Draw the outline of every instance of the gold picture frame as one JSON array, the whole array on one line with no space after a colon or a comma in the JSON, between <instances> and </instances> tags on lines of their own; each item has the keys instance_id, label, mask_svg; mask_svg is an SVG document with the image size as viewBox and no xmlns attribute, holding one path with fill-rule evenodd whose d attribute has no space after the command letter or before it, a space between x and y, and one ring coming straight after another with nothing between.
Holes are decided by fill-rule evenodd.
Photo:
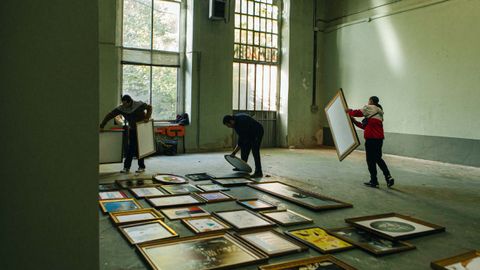
<instances>
[{"instance_id":1,"label":"gold picture frame","mask_svg":"<svg viewBox=\"0 0 480 270\"><path fill-rule=\"evenodd\" d=\"M182 223L189 229L196 234L210 233L215 232L215 233L227 231L227 230L231 229L231 226L217 218L213 216L201 216L199 217L194 217L181 219ZM207 222L208 219L211 222Z\"/></svg>"},{"instance_id":2,"label":"gold picture frame","mask_svg":"<svg viewBox=\"0 0 480 270\"><path fill-rule=\"evenodd\" d=\"M302 269L299 267L303 267L306 269L319 269L322 263L327 263L332 264L344 270L357 270L357 269L338 259L330 255L325 255L321 256L295 260L290 261L267 265L259 266L258 270L283 270L298 269ZM324 265L327 266L329 265Z\"/></svg>"},{"instance_id":3,"label":"gold picture frame","mask_svg":"<svg viewBox=\"0 0 480 270\"><path fill-rule=\"evenodd\" d=\"M128 211L116 212L109 213L110 218L115 225L123 225L132 223L152 221L155 220L160 220L164 221L165 217L159 212L153 208L145 208L141 209Z\"/></svg>"},{"instance_id":4,"label":"gold picture frame","mask_svg":"<svg viewBox=\"0 0 480 270\"><path fill-rule=\"evenodd\" d=\"M465 269L471 269L467 268L472 262L476 264L476 265L480 264L480 251L478 250L472 250L465 253L463 253L456 255L455 256L431 262L431 268L435 270L446 270L450 269L446 267L451 267L458 264ZM471 268L473 269L478 269L476 268Z\"/></svg>"},{"instance_id":5,"label":"gold picture frame","mask_svg":"<svg viewBox=\"0 0 480 270\"><path fill-rule=\"evenodd\" d=\"M285 234L324 254L329 253L333 253L353 249L354 247L353 245L339 238L329 234L327 230L317 226L310 227L290 230L285 232Z\"/></svg>"},{"instance_id":6,"label":"gold picture frame","mask_svg":"<svg viewBox=\"0 0 480 270\"><path fill-rule=\"evenodd\" d=\"M178 234L171 228L161 220L156 220L154 221L138 223L134 223L126 225L119 226L118 228L123 235L131 245L137 245L143 243L157 241L171 238L178 237Z\"/></svg>"},{"instance_id":7,"label":"gold picture frame","mask_svg":"<svg viewBox=\"0 0 480 270\"><path fill-rule=\"evenodd\" d=\"M112 212L125 211L135 210L143 208L139 203L139 202L132 198L127 198L129 199L123 199L103 200L99 200L99 204L101 208L101 209L104 214Z\"/></svg>"}]
</instances>

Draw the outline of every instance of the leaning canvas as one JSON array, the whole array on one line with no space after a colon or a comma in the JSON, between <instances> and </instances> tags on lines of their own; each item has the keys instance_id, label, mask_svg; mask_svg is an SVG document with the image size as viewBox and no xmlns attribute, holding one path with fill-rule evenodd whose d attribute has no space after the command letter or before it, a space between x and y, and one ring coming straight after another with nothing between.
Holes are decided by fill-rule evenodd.
<instances>
[{"instance_id":1,"label":"leaning canvas","mask_svg":"<svg viewBox=\"0 0 480 270\"><path fill-rule=\"evenodd\" d=\"M150 122L141 122L137 123L137 132L138 154L138 158L143 158L150 155L155 153L156 151L156 147L154 135L154 130L153 121L148 121Z\"/></svg>"},{"instance_id":2,"label":"leaning canvas","mask_svg":"<svg viewBox=\"0 0 480 270\"><path fill-rule=\"evenodd\" d=\"M123 131L105 131L99 133L99 164L117 163L121 163L123 158Z\"/></svg>"},{"instance_id":3,"label":"leaning canvas","mask_svg":"<svg viewBox=\"0 0 480 270\"><path fill-rule=\"evenodd\" d=\"M325 111L330 128L337 152L338 157L340 161L341 161L360 145L359 139L351 121L350 118L346 112L348 108L342 89L341 88L334 97L328 104L325 109Z\"/></svg>"}]
</instances>

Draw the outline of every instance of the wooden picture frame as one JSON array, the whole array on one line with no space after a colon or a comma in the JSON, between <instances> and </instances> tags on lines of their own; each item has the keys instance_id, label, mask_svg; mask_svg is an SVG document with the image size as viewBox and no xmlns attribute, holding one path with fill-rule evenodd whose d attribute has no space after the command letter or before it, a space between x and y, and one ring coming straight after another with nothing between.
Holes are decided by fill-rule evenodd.
<instances>
[{"instance_id":1,"label":"wooden picture frame","mask_svg":"<svg viewBox=\"0 0 480 270\"><path fill-rule=\"evenodd\" d=\"M219 184L215 183L211 183L207 184L197 184L196 187L197 187L201 190L206 192L211 191L226 191L230 190L230 189Z\"/></svg>"},{"instance_id":2,"label":"wooden picture frame","mask_svg":"<svg viewBox=\"0 0 480 270\"><path fill-rule=\"evenodd\" d=\"M157 174L152 176L152 179L160 183L165 184L183 184L188 183L187 179L181 176L172 174Z\"/></svg>"},{"instance_id":3,"label":"wooden picture frame","mask_svg":"<svg viewBox=\"0 0 480 270\"><path fill-rule=\"evenodd\" d=\"M226 222L232 226L236 230L260 229L276 227L275 223L257 214L252 211L245 209L237 209L233 210L217 211L211 214L215 216Z\"/></svg>"},{"instance_id":4,"label":"wooden picture frame","mask_svg":"<svg viewBox=\"0 0 480 270\"><path fill-rule=\"evenodd\" d=\"M452 257L447 258L434 261L430 264L431 268L435 270L443 270L456 269L458 268L447 268L452 267L458 265L463 267L458 269L479 269L477 268L468 268L472 262L478 267L480 264L480 250L472 250L465 253L462 253Z\"/></svg>"},{"instance_id":5,"label":"wooden picture frame","mask_svg":"<svg viewBox=\"0 0 480 270\"><path fill-rule=\"evenodd\" d=\"M259 266L258 270L280 270L303 269L320 269L322 263L326 267L333 265L337 267L332 269L354 270L358 270L357 269L338 259L330 255L324 255L322 256L312 257L310 258L300 259L284 262L272 264L267 265Z\"/></svg>"},{"instance_id":6,"label":"wooden picture frame","mask_svg":"<svg viewBox=\"0 0 480 270\"><path fill-rule=\"evenodd\" d=\"M169 193L161 188L161 185L150 185L152 186L133 187L128 190L137 198L155 197L160 196L169 195Z\"/></svg>"},{"instance_id":7,"label":"wooden picture frame","mask_svg":"<svg viewBox=\"0 0 480 270\"><path fill-rule=\"evenodd\" d=\"M122 191L120 190L112 190L108 191L100 191L99 194L99 200L109 200L122 199L129 198L129 196Z\"/></svg>"},{"instance_id":8,"label":"wooden picture frame","mask_svg":"<svg viewBox=\"0 0 480 270\"><path fill-rule=\"evenodd\" d=\"M264 211L260 212L262 215L282 226L289 226L305 224L313 223L313 219L310 218L293 211L288 209L282 209L284 210L280 210ZM291 218L294 217L296 218Z\"/></svg>"},{"instance_id":9,"label":"wooden picture frame","mask_svg":"<svg viewBox=\"0 0 480 270\"><path fill-rule=\"evenodd\" d=\"M106 214L106 213L122 211L127 211L140 209L143 207L136 200L132 198L131 198L126 199L104 200L99 200L99 204L103 213Z\"/></svg>"},{"instance_id":10,"label":"wooden picture frame","mask_svg":"<svg viewBox=\"0 0 480 270\"><path fill-rule=\"evenodd\" d=\"M278 207L264 200L256 198L252 198L250 199L243 199L237 200L237 203L248 209L255 211L259 211L276 209Z\"/></svg>"},{"instance_id":11,"label":"wooden picture frame","mask_svg":"<svg viewBox=\"0 0 480 270\"><path fill-rule=\"evenodd\" d=\"M119 212L115 212L109 213L110 217L112 221L115 225L123 225L132 223L152 221L155 220L160 220L164 221L165 217L159 212L153 208L144 208L142 209Z\"/></svg>"},{"instance_id":12,"label":"wooden picture frame","mask_svg":"<svg viewBox=\"0 0 480 270\"><path fill-rule=\"evenodd\" d=\"M110 183L105 183L99 184L99 192L106 191L120 190L119 189L121 188L114 182Z\"/></svg>"},{"instance_id":13,"label":"wooden picture frame","mask_svg":"<svg viewBox=\"0 0 480 270\"><path fill-rule=\"evenodd\" d=\"M302 252L308 250L308 247L292 239L287 237L280 233L274 230L263 230L261 231L239 232L235 233L235 236L239 238L246 243L252 246L259 250L265 254L269 257L275 257L289 254Z\"/></svg>"},{"instance_id":14,"label":"wooden picture frame","mask_svg":"<svg viewBox=\"0 0 480 270\"><path fill-rule=\"evenodd\" d=\"M137 245L143 243L178 237L178 234L171 228L161 220L157 220L153 221L140 223L136 223L125 225L119 226L118 228L123 235L131 245Z\"/></svg>"},{"instance_id":15,"label":"wooden picture frame","mask_svg":"<svg viewBox=\"0 0 480 270\"><path fill-rule=\"evenodd\" d=\"M401 240L419 236L446 231L444 227L427 222L408 216L403 215L396 213L387 213L385 214L374 215L345 219L345 221L353 226L357 227L390 240Z\"/></svg>"},{"instance_id":16,"label":"wooden picture frame","mask_svg":"<svg viewBox=\"0 0 480 270\"><path fill-rule=\"evenodd\" d=\"M153 120L146 122L136 122L137 143L138 159L144 158L155 153L156 153L156 146L154 128Z\"/></svg>"},{"instance_id":17,"label":"wooden picture frame","mask_svg":"<svg viewBox=\"0 0 480 270\"><path fill-rule=\"evenodd\" d=\"M187 174L184 176L193 181L201 181L212 180L213 178L213 176L207 173L196 173L194 174Z\"/></svg>"},{"instance_id":18,"label":"wooden picture frame","mask_svg":"<svg viewBox=\"0 0 480 270\"><path fill-rule=\"evenodd\" d=\"M181 219L182 223L189 229L196 234L210 233L215 232L223 232L228 230L232 228L228 224L213 216L204 216L187 218Z\"/></svg>"},{"instance_id":19,"label":"wooden picture frame","mask_svg":"<svg viewBox=\"0 0 480 270\"><path fill-rule=\"evenodd\" d=\"M337 93L327 105L325 108L325 111L336 149L337 155L340 161L341 161L346 157L360 145L359 139L351 120L349 116L346 112L348 108L342 89L340 89Z\"/></svg>"},{"instance_id":20,"label":"wooden picture frame","mask_svg":"<svg viewBox=\"0 0 480 270\"><path fill-rule=\"evenodd\" d=\"M205 203L202 199L198 197L193 194L180 194L176 195L167 195L155 197L150 197L146 198L147 202L151 205L156 208L161 208L174 207L192 205L201 204Z\"/></svg>"},{"instance_id":21,"label":"wooden picture frame","mask_svg":"<svg viewBox=\"0 0 480 270\"><path fill-rule=\"evenodd\" d=\"M317 226L310 227L290 230L285 232L285 234L322 253L333 253L352 249L355 247L347 242L328 233L327 230Z\"/></svg>"},{"instance_id":22,"label":"wooden picture frame","mask_svg":"<svg viewBox=\"0 0 480 270\"><path fill-rule=\"evenodd\" d=\"M304 190L300 188L277 181L270 181L268 182L249 183L248 186L261 191L297 204L308 208L315 211L353 207L353 205L348 203L324 196L319 194Z\"/></svg>"},{"instance_id":23,"label":"wooden picture frame","mask_svg":"<svg viewBox=\"0 0 480 270\"><path fill-rule=\"evenodd\" d=\"M221 185L227 187L239 186L243 186L252 183L254 183L255 182L251 180L246 178L240 177L236 178L230 178L218 179L214 179L212 180L213 182Z\"/></svg>"},{"instance_id":24,"label":"wooden picture frame","mask_svg":"<svg viewBox=\"0 0 480 270\"><path fill-rule=\"evenodd\" d=\"M210 216L211 214L207 211L201 207L197 205L193 205L195 206L179 207L170 208L162 209L160 210L162 214L168 218L170 220L175 220L194 217L199 217Z\"/></svg>"},{"instance_id":25,"label":"wooden picture frame","mask_svg":"<svg viewBox=\"0 0 480 270\"><path fill-rule=\"evenodd\" d=\"M364 250L372 254L377 256L381 256L415 249L416 247L409 243L401 241L394 241L382 238L378 236L367 231L362 230L352 226L348 227L329 229L327 230L329 233Z\"/></svg>"},{"instance_id":26,"label":"wooden picture frame","mask_svg":"<svg viewBox=\"0 0 480 270\"><path fill-rule=\"evenodd\" d=\"M156 184L153 180L149 179L127 179L123 180L115 180L115 183L119 186L124 189L127 189L137 187L141 187L154 186L159 184L157 182Z\"/></svg>"},{"instance_id":27,"label":"wooden picture frame","mask_svg":"<svg viewBox=\"0 0 480 270\"><path fill-rule=\"evenodd\" d=\"M207 192L199 192L195 193L195 195L203 199L205 202L210 203L218 202L231 201L235 200L235 198L234 198L228 194L225 193L220 191L209 191Z\"/></svg>"},{"instance_id":28,"label":"wooden picture frame","mask_svg":"<svg viewBox=\"0 0 480 270\"><path fill-rule=\"evenodd\" d=\"M111 130L106 130L99 133L99 164L105 164L122 163L123 159L123 131Z\"/></svg>"},{"instance_id":29,"label":"wooden picture frame","mask_svg":"<svg viewBox=\"0 0 480 270\"><path fill-rule=\"evenodd\" d=\"M193 185L186 183L187 184L169 185L163 185L162 188L164 190L170 194L174 195L177 194L187 194L197 192L201 192L201 190Z\"/></svg>"},{"instance_id":30,"label":"wooden picture frame","mask_svg":"<svg viewBox=\"0 0 480 270\"><path fill-rule=\"evenodd\" d=\"M263 262L267 260L267 256L240 241L232 235L227 234L206 234L154 242L145 243L137 245L137 248L150 267L155 270L172 269L208 269L212 270L236 268L242 266L259 263Z\"/></svg>"}]
</instances>

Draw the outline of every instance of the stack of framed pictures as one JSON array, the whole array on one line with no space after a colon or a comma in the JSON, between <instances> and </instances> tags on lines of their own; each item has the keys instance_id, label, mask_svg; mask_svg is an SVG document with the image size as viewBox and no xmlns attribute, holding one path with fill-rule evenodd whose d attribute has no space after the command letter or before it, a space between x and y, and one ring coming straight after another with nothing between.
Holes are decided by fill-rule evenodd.
<instances>
[{"instance_id":1,"label":"stack of framed pictures","mask_svg":"<svg viewBox=\"0 0 480 270\"><path fill-rule=\"evenodd\" d=\"M331 235L327 233L327 231L317 226L305 228L286 231L285 234L305 244L322 253L332 253L346 250L354 248L354 246L343 240Z\"/></svg>"},{"instance_id":2,"label":"stack of framed pictures","mask_svg":"<svg viewBox=\"0 0 480 270\"><path fill-rule=\"evenodd\" d=\"M147 202L151 204L153 207L160 208L179 206L194 205L199 204L203 204L204 202L202 199L192 194L183 194L179 195L168 195L157 197L150 197L146 198Z\"/></svg>"},{"instance_id":3,"label":"stack of framed pictures","mask_svg":"<svg viewBox=\"0 0 480 270\"><path fill-rule=\"evenodd\" d=\"M196 193L196 195L204 200L208 203L216 202L231 201L236 199L227 194L220 191L210 191L208 192L202 192Z\"/></svg>"},{"instance_id":4,"label":"stack of framed pictures","mask_svg":"<svg viewBox=\"0 0 480 270\"><path fill-rule=\"evenodd\" d=\"M229 234L209 234L205 235L166 240L159 242L150 242L137 245L138 249L152 269L178 269L187 270L210 269L230 269L241 266L263 262L267 260L267 256L245 244L240 240Z\"/></svg>"},{"instance_id":5,"label":"stack of framed pictures","mask_svg":"<svg viewBox=\"0 0 480 270\"><path fill-rule=\"evenodd\" d=\"M305 216L299 214L293 211L286 209L285 210L281 210L265 211L260 212L262 215L274 221L280 225L283 226L287 226L298 225L302 224L313 223L312 219Z\"/></svg>"},{"instance_id":6,"label":"stack of framed pictures","mask_svg":"<svg viewBox=\"0 0 480 270\"><path fill-rule=\"evenodd\" d=\"M163 209L161 210L162 214L166 216L169 220L174 220L187 218L194 217L210 216L210 213L198 206L190 206L188 207L173 208Z\"/></svg>"},{"instance_id":7,"label":"stack of framed pictures","mask_svg":"<svg viewBox=\"0 0 480 270\"><path fill-rule=\"evenodd\" d=\"M232 226L236 230L252 229L269 228L276 226L276 224L271 221L252 212L248 210L229 210L223 211L214 212L213 215L217 216Z\"/></svg>"},{"instance_id":8,"label":"stack of framed pictures","mask_svg":"<svg viewBox=\"0 0 480 270\"><path fill-rule=\"evenodd\" d=\"M100 200L99 203L103 213L117 212L120 211L127 211L134 210L142 208L140 204L134 199L116 199L114 200Z\"/></svg>"},{"instance_id":9,"label":"stack of framed pictures","mask_svg":"<svg viewBox=\"0 0 480 270\"><path fill-rule=\"evenodd\" d=\"M445 231L445 227L440 226L407 216L395 213L384 214L345 219L345 221L350 224L363 230L365 230L390 240L399 240L406 239L418 236L426 235Z\"/></svg>"},{"instance_id":10,"label":"stack of framed pictures","mask_svg":"<svg viewBox=\"0 0 480 270\"><path fill-rule=\"evenodd\" d=\"M345 228L330 229L327 231L331 234L364 250L373 254L377 256L381 256L410 250L415 249L414 245L405 242L399 241L394 241L382 238L376 235L366 231L353 227L343 227Z\"/></svg>"},{"instance_id":11,"label":"stack of framed pictures","mask_svg":"<svg viewBox=\"0 0 480 270\"><path fill-rule=\"evenodd\" d=\"M162 189L161 190L160 186L149 186L147 187L139 187L131 188L129 189L132 194L134 194L135 197L139 198L152 197L159 196L168 195L168 193Z\"/></svg>"},{"instance_id":12,"label":"stack of framed pictures","mask_svg":"<svg viewBox=\"0 0 480 270\"><path fill-rule=\"evenodd\" d=\"M247 199L237 200L237 203L249 209L257 211L264 210L269 210L278 208L274 205L263 200L255 198L256 199Z\"/></svg>"},{"instance_id":13,"label":"stack of framed pictures","mask_svg":"<svg viewBox=\"0 0 480 270\"><path fill-rule=\"evenodd\" d=\"M185 176L191 180L196 181L202 181L209 180L213 179L213 176L208 174L209 173L197 173L195 174L186 174Z\"/></svg>"},{"instance_id":14,"label":"stack of framed pictures","mask_svg":"<svg viewBox=\"0 0 480 270\"><path fill-rule=\"evenodd\" d=\"M222 185L211 183L213 184L200 184L196 185L198 188L204 191L225 191L230 190L229 188L221 186Z\"/></svg>"},{"instance_id":15,"label":"stack of framed pictures","mask_svg":"<svg viewBox=\"0 0 480 270\"><path fill-rule=\"evenodd\" d=\"M225 231L231 228L230 226L216 218L212 216L206 216L202 217L197 217L181 219L184 225L195 233L198 234L202 233L221 232Z\"/></svg>"},{"instance_id":16,"label":"stack of framed pictures","mask_svg":"<svg viewBox=\"0 0 480 270\"><path fill-rule=\"evenodd\" d=\"M175 237L179 236L176 232L163 222L160 220L150 221L152 222L137 223L120 226L119 229L129 242L131 245L137 244Z\"/></svg>"},{"instance_id":17,"label":"stack of framed pictures","mask_svg":"<svg viewBox=\"0 0 480 270\"><path fill-rule=\"evenodd\" d=\"M128 197L124 192L115 190L116 191L103 191L99 192L99 199L102 200L120 199L128 198Z\"/></svg>"},{"instance_id":18,"label":"stack of framed pictures","mask_svg":"<svg viewBox=\"0 0 480 270\"><path fill-rule=\"evenodd\" d=\"M247 243L262 251L270 257L278 256L305 251L309 248L304 245L292 240L273 230L267 231L260 231L252 232L236 233L235 235L240 238Z\"/></svg>"},{"instance_id":19,"label":"stack of framed pictures","mask_svg":"<svg viewBox=\"0 0 480 270\"><path fill-rule=\"evenodd\" d=\"M170 194L188 194L194 192L200 192L201 190L194 186L190 184L181 184L177 185L163 185L162 188Z\"/></svg>"},{"instance_id":20,"label":"stack of framed pictures","mask_svg":"<svg viewBox=\"0 0 480 270\"><path fill-rule=\"evenodd\" d=\"M223 179L215 179L212 181L223 186L229 187L232 186L239 186L246 185L251 183L255 183L253 181L245 178L227 178Z\"/></svg>"},{"instance_id":21,"label":"stack of framed pictures","mask_svg":"<svg viewBox=\"0 0 480 270\"><path fill-rule=\"evenodd\" d=\"M322 210L344 208L353 206L351 204L340 201L314 193L283 183L276 181L271 182L249 183L248 186L267 193L272 195L303 206L313 210Z\"/></svg>"},{"instance_id":22,"label":"stack of framed pictures","mask_svg":"<svg viewBox=\"0 0 480 270\"><path fill-rule=\"evenodd\" d=\"M476 250L473 250L468 252L457 255L453 257L448 258L435 261L431 263L431 268L437 270L476 270L480 269L480 251Z\"/></svg>"},{"instance_id":23,"label":"stack of framed pictures","mask_svg":"<svg viewBox=\"0 0 480 270\"><path fill-rule=\"evenodd\" d=\"M185 178L177 175L167 174L157 174L153 176L153 179L163 184L183 184L188 182Z\"/></svg>"},{"instance_id":24,"label":"stack of framed pictures","mask_svg":"<svg viewBox=\"0 0 480 270\"><path fill-rule=\"evenodd\" d=\"M115 212L109 213L110 217L112 221L115 225L122 225L131 223L142 222L157 220L164 220L164 216L155 209L151 208L145 208L143 209L135 210L119 212Z\"/></svg>"},{"instance_id":25,"label":"stack of framed pictures","mask_svg":"<svg viewBox=\"0 0 480 270\"><path fill-rule=\"evenodd\" d=\"M279 263L261 266L258 268L261 270L298 270L302 269L328 270L355 270L357 269L345 263L330 255L324 255L326 256L321 256L309 258L290 261Z\"/></svg>"}]
</instances>

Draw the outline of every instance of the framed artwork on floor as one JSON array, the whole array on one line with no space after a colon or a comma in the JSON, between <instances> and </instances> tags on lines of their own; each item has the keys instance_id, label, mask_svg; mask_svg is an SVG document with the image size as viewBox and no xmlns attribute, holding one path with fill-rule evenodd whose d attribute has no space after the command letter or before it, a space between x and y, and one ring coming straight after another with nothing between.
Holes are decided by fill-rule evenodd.
<instances>
[{"instance_id":1,"label":"framed artwork on floor","mask_svg":"<svg viewBox=\"0 0 480 270\"><path fill-rule=\"evenodd\" d=\"M332 253L346 250L354 248L354 246L347 242L334 236L327 233L327 231L317 226L305 228L286 231L285 234L313 248L322 253Z\"/></svg>"},{"instance_id":2,"label":"framed artwork on floor","mask_svg":"<svg viewBox=\"0 0 480 270\"><path fill-rule=\"evenodd\" d=\"M259 267L260 270L311 270L309 269L316 270L357 270L357 269L334 257L330 255L325 255L316 257L301 259L290 261L273 264L265 265Z\"/></svg>"},{"instance_id":3,"label":"framed artwork on floor","mask_svg":"<svg viewBox=\"0 0 480 270\"><path fill-rule=\"evenodd\" d=\"M164 220L164 216L155 209L151 208L144 208L142 209L109 213L110 217L112 221L115 225L123 225L131 223L142 222L157 220Z\"/></svg>"},{"instance_id":4,"label":"framed artwork on floor","mask_svg":"<svg viewBox=\"0 0 480 270\"><path fill-rule=\"evenodd\" d=\"M161 188L159 184L158 186L153 186L139 187L131 188L129 189L132 194L134 194L135 197L140 198L151 197L167 195L169 194Z\"/></svg>"},{"instance_id":5,"label":"framed artwork on floor","mask_svg":"<svg viewBox=\"0 0 480 270\"><path fill-rule=\"evenodd\" d=\"M247 199L237 200L237 203L251 210L257 211L264 210L269 210L278 208L274 205L270 203L260 199L255 198L253 199Z\"/></svg>"},{"instance_id":6,"label":"framed artwork on floor","mask_svg":"<svg viewBox=\"0 0 480 270\"><path fill-rule=\"evenodd\" d=\"M277 225L271 221L252 212L248 210L245 209L235 210L219 211L212 213L232 226L236 230L250 229L271 228Z\"/></svg>"},{"instance_id":7,"label":"framed artwork on floor","mask_svg":"<svg viewBox=\"0 0 480 270\"><path fill-rule=\"evenodd\" d=\"M151 222L137 223L120 226L119 229L129 242L132 245L159 240L166 239L179 236L178 234L161 220L156 220Z\"/></svg>"},{"instance_id":8,"label":"framed artwork on floor","mask_svg":"<svg viewBox=\"0 0 480 270\"><path fill-rule=\"evenodd\" d=\"M276 181L266 182L252 183L248 184L248 186L272 195L289 201L303 206L313 210L323 210L343 208L352 207L352 205L344 202L301 189L300 188Z\"/></svg>"},{"instance_id":9,"label":"framed artwork on floor","mask_svg":"<svg viewBox=\"0 0 480 270\"><path fill-rule=\"evenodd\" d=\"M116 184L120 186L121 188L126 189L137 187L143 187L156 185L157 183L150 179L128 179L126 180L116 180Z\"/></svg>"},{"instance_id":10,"label":"framed artwork on floor","mask_svg":"<svg viewBox=\"0 0 480 270\"><path fill-rule=\"evenodd\" d=\"M116 191L103 191L99 192L99 198L100 200L104 200L119 199L128 198L128 196L122 191L118 191L118 190Z\"/></svg>"},{"instance_id":11,"label":"framed artwork on floor","mask_svg":"<svg viewBox=\"0 0 480 270\"><path fill-rule=\"evenodd\" d=\"M216 218L212 216L206 216L202 217L197 217L181 219L184 225L195 233L198 234L202 233L219 232L225 231L231 228L229 225Z\"/></svg>"},{"instance_id":12,"label":"framed artwork on floor","mask_svg":"<svg viewBox=\"0 0 480 270\"><path fill-rule=\"evenodd\" d=\"M194 186L190 184L181 184L177 185L163 185L162 188L170 194L188 194L194 192L200 192L201 190Z\"/></svg>"},{"instance_id":13,"label":"framed artwork on floor","mask_svg":"<svg viewBox=\"0 0 480 270\"><path fill-rule=\"evenodd\" d=\"M191 206L187 207L171 208L163 209L161 210L162 214L166 216L168 219L173 220L188 218L193 217L210 216L210 213L204 209L198 206Z\"/></svg>"},{"instance_id":14,"label":"framed artwork on floor","mask_svg":"<svg viewBox=\"0 0 480 270\"><path fill-rule=\"evenodd\" d=\"M204 191L226 191L231 190L228 188L218 184L213 183L211 184L200 184L196 185L198 188Z\"/></svg>"},{"instance_id":15,"label":"framed artwork on floor","mask_svg":"<svg viewBox=\"0 0 480 270\"><path fill-rule=\"evenodd\" d=\"M151 268L156 270L165 269L200 270L201 269L231 269L246 265L259 263L267 260L267 256L243 243L236 238L229 234L208 234L176 239L165 240L160 242L150 242L137 245L138 249Z\"/></svg>"},{"instance_id":16,"label":"framed artwork on floor","mask_svg":"<svg viewBox=\"0 0 480 270\"><path fill-rule=\"evenodd\" d=\"M313 223L312 219L295 212L287 209L283 210L279 210L265 211L260 212L262 215L274 221L280 225L283 226L287 226L298 225L302 224Z\"/></svg>"},{"instance_id":17,"label":"framed artwork on floor","mask_svg":"<svg viewBox=\"0 0 480 270\"><path fill-rule=\"evenodd\" d=\"M253 183L253 181L245 178L230 178L226 179L214 179L213 182L214 182L221 185L226 187L235 186L242 186L251 183Z\"/></svg>"},{"instance_id":18,"label":"framed artwork on floor","mask_svg":"<svg viewBox=\"0 0 480 270\"><path fill-rule=\"evenodd\" d=\"M414 245L405 242L399 241L394 241L382 238L378 236L367 231L362 230L358 228L352 227L342 227L344 228L328 229L329 233L337 237L371 253L377 256L381 256L400 252L415 249Z\"/></svg>"},{"instance_id":19,"label":"framed artwork on floor","mask_svg":"<svg viewBox=\"0 0 480 270\"><path fill-rule=\"evenodd\" d=\"M476 270L480 269L480 250L473 250L468 252L457 255L452 257L431 262L431 268L437 270Z\"/></svg>"},{"instance_id":20,"label":"framed artwork on floor","mask_svg":"<svg viewBox=\"0 0 480 270\"><path fill-rule=\"evenodd\" d=\"M213 179L213 176L212 176L207 173L197 173L195 174L186 174L185 176L191 180L196 181L200 181L209 180Z\"/></svg>"},{"instance_id":21,"label":"framed artwork on floor","mask_svg":"<svg viewBox=\"0 0 480 270\"><path fill-rule=\"evenodd\" d=\"M188 182L184 177L176 175L170 174L157 174L153 176L153 178L154 180L159 182L163 184L183 184Z\"/></svg>"},{"instance_id":22,"label":"framed artwork on floor","mask_svg":"<svg viewBox=\"0 0 480 270\"><path fill-rule=\"evenodd\" d=\"M354 226L391 240L397 240L406 239L418 236L441 232L445 231L445 227L426 222L415 218L395 213L388 213L384 214L345 219L346 222Z\"/></svg>"},{"instance_id":23,"label":"framed artwork on floor","mask_svg":"<svg viewBox=\"0 0 480 270\"><path fill-rule=\"evenodd\" d=\"M146 198L147 202L151 204L154 207L161 208L178 206L182 206L199 204L203 204L204 202L203 200L197 197L192 194L183 194L181 195L168 195L157 197L150 197Z\"/></svg>"},{"instance_id":24,"label":"framed artwork on floor","mask_svg":"<svg viewBox=\"0 0 480 270\"><path fill-rule=\"evenodd\" d=\"M107 191L118 190L119 188L119 186L114 183L107 183L103 184L99 184L99 191Z\"/></svg>"},{"instance_id":25,"label":"framed artwork on floor","mask_svg":"<svg viewBox=\"0 0 480 270\"><path fill-rule=\"evenodd\" d=\"M236 199L227 194L223 192L219 191L211 191L209 192L200 192L195 194L200 197L208 203L218 202L227 201L231 201Z\"/></svg>"},{"instance_id":26,"label":"framed artwork on floor","mask_svg":"<svg viewBox=\"0 0 480 270\"><path fill-rule=\"evenodd\" d=\"M134 199L116 199L114 200L100 200L99 203L103 213L108 213L112 212L125 211L136 210L142 208L140 204Z\"/></svg>"},{"instance_id":27,"label":"framed artwork on floor","mask_svg":"<svg viewBox=\"0 0 480 270\"><path fill-rule=\"evenodd\" d=\"M305 245L288 238L281 234L273 230L266 231L258 231L252 232L236 233L235 235L240 238L244 241L258 249L270 257L278 256L305 251L308 249Z\"/></svg>"}]
</instances>

